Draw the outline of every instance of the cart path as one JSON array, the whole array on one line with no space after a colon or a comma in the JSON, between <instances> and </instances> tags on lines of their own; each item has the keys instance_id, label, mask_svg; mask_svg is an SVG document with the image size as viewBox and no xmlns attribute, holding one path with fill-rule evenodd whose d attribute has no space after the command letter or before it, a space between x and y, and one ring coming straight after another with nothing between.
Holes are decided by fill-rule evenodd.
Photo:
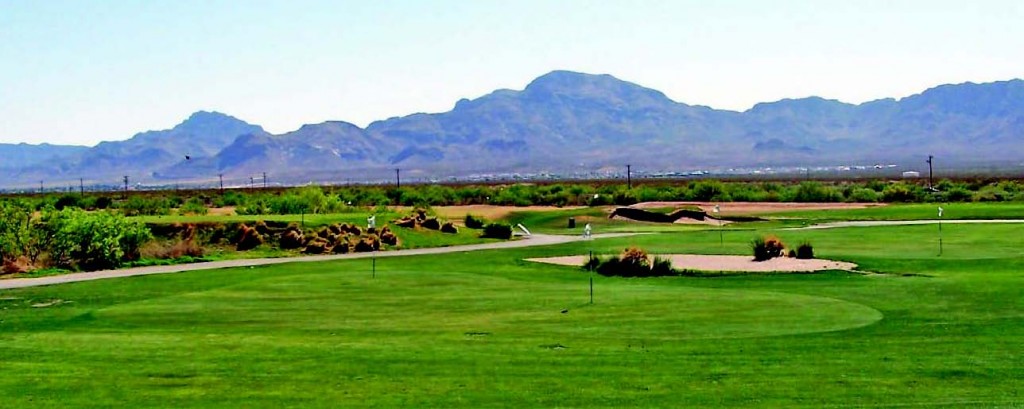
<instances>
[{"instance_id":1,"label":"cart path","mask_svg":"<svg viewBox=\"0 0 1024 409\"><path fill-rule=\"evenodd\" d=\"M152 266L67 274L33 278L23 278L0 280L0 290L61 284L84 281L157 274L164 274L225 268L257 266L290 263L319 262L337 260L358 259L375 257L379 258L452 253L499 249L517 248L560 244L587 240L580 236L534 234L521 240L468 245L387 251L370 253L356 253L292 257L270 258L242 259L160 266ZM593 235L593 239L629 236L638 233L610 233Z\"/></svg>"},{"instance_id":2,"label":"cart path","mask_svg":"<svg viewBox=\"0 0 1024 409\"><path fill-rule=\"evenodd\" d=\"M929 219L925 220L903 220L875 221L850 221L825 223L802 227L787 228L782 230L810 230L855 227L901 226L906 225L918 225L939 224L940 220L935 219ZM1024 223L1024 219L980 219L976 220L970 219L953 219L951 220L941 220L943 224L1005 224Z\"/></svg>"}]
</instances>

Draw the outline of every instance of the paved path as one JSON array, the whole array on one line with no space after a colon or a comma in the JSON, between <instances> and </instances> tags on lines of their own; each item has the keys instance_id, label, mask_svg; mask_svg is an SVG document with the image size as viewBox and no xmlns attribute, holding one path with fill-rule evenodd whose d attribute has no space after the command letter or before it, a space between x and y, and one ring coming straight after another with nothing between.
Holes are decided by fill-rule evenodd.
<instances>
[{"instance_id":1,"label":"paved path","mask_svg":"<svg viewBox=\"0 0 1024 409\"><path fill-rule=\"evenodd\" d=\"M50 285L113 278L203 270L303 262L319 262L337 260L407 256L450 253L551 245L586 240L579 236L547 235L535 234L520 240L469 245L388 251L372 253L357 253L293 257L244 259L161 266L152 266L78 273L32 278L24 278L0 280L0 290ZM594 235L594 239L627 236L635 233L611 233Z\"/></svg>"},{"instance_id":2,"label":"paved path","mask_svg":"<svg viewBox=\"0 0 1024 409\"><path fill-rule=\"evenodd\" d=\"M850 221L825 223L803 227L791 228L783 229L786 230L808 230L854 227L898 226L907 225L919 225L938 224L940 221L933 219L928 220L883 221ZM1024 219L993 219L991 220L942 220L942 224L995 224L1018 223L1024 223Z\"/></svg>"}]
</instances>

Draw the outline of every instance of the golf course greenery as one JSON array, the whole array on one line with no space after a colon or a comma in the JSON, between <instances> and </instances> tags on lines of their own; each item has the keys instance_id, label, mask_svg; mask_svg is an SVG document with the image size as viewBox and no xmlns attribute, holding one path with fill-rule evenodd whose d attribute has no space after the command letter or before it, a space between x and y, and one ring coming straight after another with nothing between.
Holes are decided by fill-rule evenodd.
<instances>
[{"instance_id":1,"label":"golf course greenery","mask_svg":"<svg viewBox=\"0 0 1024 409\"><path fill-rule=\"evenodd\" d=\"M718 231L716 226L634 226L644 234L539 247L386 258L310 263L296 263L123 278L0 291L0 388L4 407L571 407L1021 407L1024 372L1024 224L944 224L942 256L938 255L938 225L855 227L816 230L782 229L777 224L741 223ZM812 274L729 274L717 277L614 278L591 275L580 268L528 262L525 258L588 254L614 254L631 245L653 253L749 254L751 238L770 233L789 243L812 242L818 257L858 263L864 274L837 271ZM929 219L934 206L808 212L802 216L828 221L842 218L883 219L918 211ZM591 208L564 212L514 213L508 220L529 221L543 231L579 234L563 226L566 216L586 217ZM1021 217L1019 205L966 205L948 210L982 217ZM596 227L629 230L624 221Z\"/></svg>"}]
</instances>

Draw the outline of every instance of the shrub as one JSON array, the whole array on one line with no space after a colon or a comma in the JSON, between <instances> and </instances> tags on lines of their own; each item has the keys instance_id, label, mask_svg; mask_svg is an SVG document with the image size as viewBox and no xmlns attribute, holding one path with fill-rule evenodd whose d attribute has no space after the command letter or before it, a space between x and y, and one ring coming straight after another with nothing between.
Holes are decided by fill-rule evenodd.
<instances>
[{"instance_id":1,"label":"shrub","mask_svg":"<svg viewBox=\"0 0 1024 409\"><path fill-rule=\"evenodd\" d=\"M238 229L238 237L236 243L236 250L241 251L249 250L257 247L264 242L262 235L254 228L252 228L244 224L241 224Z\"/></svg>"},{"instance_id":2,"label":"shrub","mask_svg":"<svg viewBox=\"0 0 1024 409\"><path fill-rule=\"evenodd\" d=\"M184 202L179 209L179 213L185 215L189 214L200 215L206 215L208 211L207 207L201 199L194 197Z\"/></svg>"},{"instance_id":3,"label":"shrub","mask_svg":"<svg viewBox=\"0 0 1024 409\"><path fill-rule=\"evenodd\" d=\"M458 231L457 227L452 223L450 222L446 222L441 226L440 231L444 233L456 234Z\"/></svg>"},{"instance_id":4,"label":"shrub","mask_svg":"<svg viewBox=\"0 0 1024 409\"><path fill-rule=\"evenodd\" d=\"M807 242L803 242L797 247L795 257L799 259L813 259L814 257L813 246Z\"/></svg>"},{"instance_id":5,"label":"shrub","mask_svg":"<svg viewBox=\"0 0 1024 409\"><path fill-rule=\"evenodd\" d=\"M596 270L601 263L601 261L598 257L591 255L583 265L582 268L588 271L592 271Z\"/></svg>"},{"instance_id":6,"label":"shrub","mask_svg":"<svg viewBox=\"0 0 1024 409\"><path fill-rule=\"evenodd\" d=\"M467 214L465 217L464 223L467 228L476 229L483 229L485 222L483 219L472 216L474 215Z\"/></svg>"},{"instance_id":7,"label":"shrub","mask_svg":"<svg viewBox=\"0 0 1024 409\"><path fill-rule=\"evenodd\" d=\"M490 223L485 226L481 237L485 238L506 239L511 239L513 230L511 226L509 225L497 223Z\"/></svg>"},{"instance_id":8,"label":"shrub","mask_svg":"<svg viewBox=\"0 0 1024 409\"><path fill-rule=\"evenodd\" d=\"M398 239L396 235L391 231L389 227L385 226L385 227L381 229L379 237L382 243L392 246L398 246Z\"/></svg>"},{"instance_id":9,"label":"shrub","mask_svg":"<svg viewBox=\"0 0 1024 409\"><path fill-rule=\"evenodd\" d=\"M321 254L328 250L329 245L327 240L321 237L318 237L307 243L303 253L312 254Z\"/></svg>"},{"instance_id":10,"label":"shrub","mask_svg":"<svg viewBox=\"0 0 1024 409\"><path fill-rule=\"evenodd\" d=\"M441 225L437 218L428 218L421 223L421 227L432 230L439 230L441 226Z\"/></svg>"},{"instance_id":11,"label":"shrub","mask_svg":"<svg viewBox=\"0 0 1024 409\"><path fill-rule=\"evenodd\" d=\"M782 256L785 249L784 244L777 238L773 236L755 238L751 244L754 255L754 261L765 261L773 258Z\"/></svg>"},{"instance_id":12,"label":"shrub","mask_svg":"<svg viewBox=\"0 0 1024 409\"><path fill-rule=\"evenodd\" d=\"M667 276L676 275L675 271L672 267L670 260L659 257L655 257L651 267L650 276Z\"/></svg>"},{"instance_id":13,"label":"shrub","mask_svg":"<svg viewBox=\"0 0 1024 409\"><path fill-rule=\"evenodd\" d=\"M294 249L302 247L305 238L301 231L296 227L291 227L283 233L279 240L279 247L282 249Z\"/></svg>"},{"instance_id":14,"label":"shrub","mask_svg":"<svg viewBox=\"0 0 1024 409\"><path fill-rule=\"evenodd\" d=\"M677 275L679 273L671 267L670 261L657 257L652 261L648 254L642 249L632 247L624 250L622 254L618 256L614 256L604 261L600 261L593 257L583 266L588 267L592 267L596 265L596 271L600 274L606 276L633 277L644 277L667 276Z\"/></svg>"}]
</instances>

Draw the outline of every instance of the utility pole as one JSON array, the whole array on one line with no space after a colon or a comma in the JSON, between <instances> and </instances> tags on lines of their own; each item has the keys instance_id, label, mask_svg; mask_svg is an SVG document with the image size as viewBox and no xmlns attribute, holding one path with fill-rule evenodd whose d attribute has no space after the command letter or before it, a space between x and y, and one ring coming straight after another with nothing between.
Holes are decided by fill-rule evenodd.
<instances>
[{"instance_id":1,"label":"utility pole","mask_svg":"<svg viewBox=\"0 0 1024 409\"><path fill-rule=\"evenodd\" d=\"M933 155L929 155L927 160L926 162L928 163L929 167L929 185L928 185L930 190L933 189Z\"/></svg>"},{"instance_id":2,"label":"utility pole","mask_svg":"<svg viewBox=\"0 0 1024 409\"><path fill-rule=\"evenodd\" d=\"M84 196L84 179L82 178L80 178L80 196Z\"/></svg>"},{"instance_id":3,"label":"utility pole","mask_svg":"<svg viewBox=\"0 0 1024 409\"><path fill-rule=\"evenodd\" d=\"M44 192L44 181L42 180L40 180L40 185L39 192L42 193Z\"/></svg>"},{"instance_id":4,"label":"utility pole","mask_svg":"<svg viewBox=\"0 0 1024 409\"><path fill-rule=\"evenodd\" d=\"M252 176L250 176L250 191L253 191L254 187L254 177Z\"/></svg>"},{"instance_id":5,"label":"utility pole","mask_svg":"<svg viewBox=\"0 0 1024 409\"><path fill-rule=\"evenodd\" d=\"M396 188L400 188L401 187L400 182L400 169L398 168L395 169L396 179Z\"/></svg>"},{"instance_id":6,"label":"utility pole","mask_svg":"<svg viewBox=\"0 0 1024 409\"><path fill-rule=\"evenodd\" d=\"M263 184L263 188L266 189L267 187L267 177L266 172L263 172L262 174Z\"/></svg>"},{"instance_id":7,"label":"utility pole","mask_svg":"<svg viewBox=\"0 0 1024 409\"><path fill-rule=\"evenodd\" d=\"M125 175L123 178L124 184L124 199L128 199L127 198L129 187L129 176Z\"/></svg>"},{"instance_id":8,"label":"utility pole","mask_svg":"<svg viewBox=\"0 0 1024 409\"><path fill-rule=\"evenodd\" d=\"M224 192L223 177L223 173L221 173L217 176L219 176L220 189L220 193L222 196Z\"/></svg>"},{"instance_id":9,"label":"utility pole","mask_svg":"<svg viewBox=\"0 0 1024 409\"><path fill-rule=\"evenodd\" d=\"M631 189L631 165L629 164L626 165L627 169L627 189Z\"/></svg>"}]
</instances>

